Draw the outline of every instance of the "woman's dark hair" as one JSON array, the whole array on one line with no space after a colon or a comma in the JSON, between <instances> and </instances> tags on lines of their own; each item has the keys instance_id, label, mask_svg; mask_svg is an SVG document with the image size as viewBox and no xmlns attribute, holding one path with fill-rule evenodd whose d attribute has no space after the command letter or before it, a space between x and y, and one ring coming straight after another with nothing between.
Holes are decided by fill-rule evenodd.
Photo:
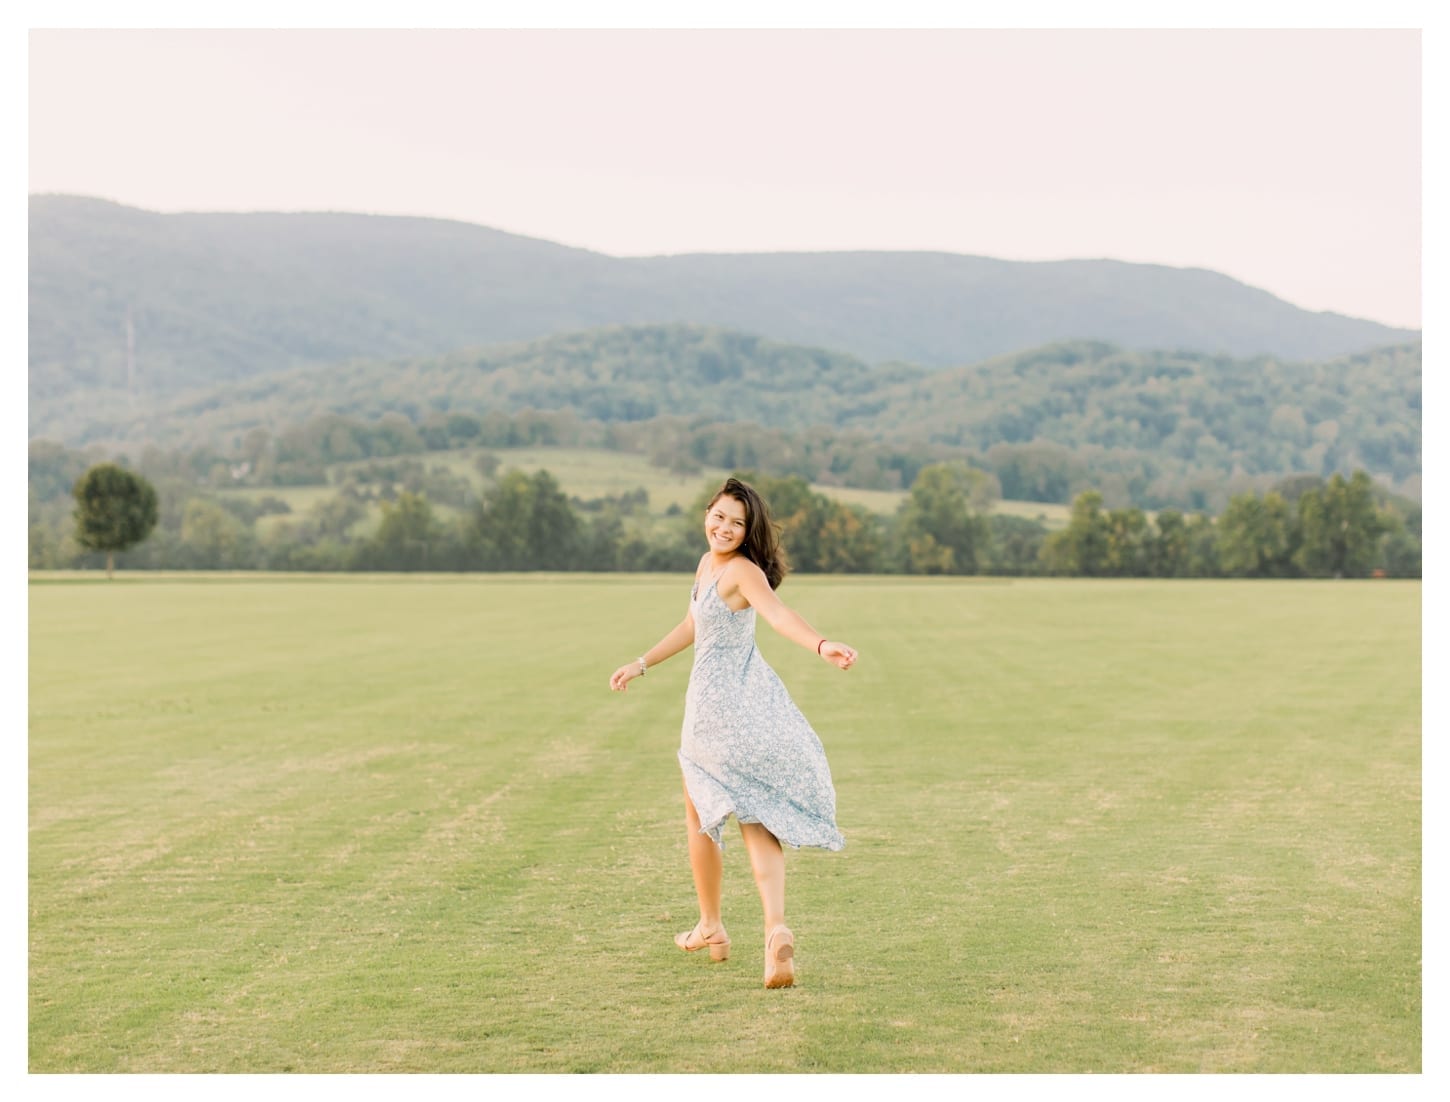
<instances>
[{"instance_id":1,"label":"woman's dark hair","mask_svg":"<svg viewBox=\"0 0 1450 1102\"><path fill-rule=\"evenodd\" d=\"M745 506L746 532L740 551L763 571L771 588L777 590L790 568L779 538L779 526L772 521L765 501L751 485L730 476L710 500L707 510L723 496L730 496Z\"/></svg>"}]
</instances>

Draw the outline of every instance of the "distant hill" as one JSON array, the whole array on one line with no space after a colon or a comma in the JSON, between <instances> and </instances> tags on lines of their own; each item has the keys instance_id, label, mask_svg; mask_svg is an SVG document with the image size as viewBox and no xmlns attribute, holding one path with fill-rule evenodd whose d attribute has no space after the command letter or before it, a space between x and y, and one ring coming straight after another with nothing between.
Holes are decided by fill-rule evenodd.
<instances>
[{"instance_id":1,"label":"distant hill","mask_svg":"<svg viewBox=\"0 0 1450 1102\"><path fill-rule=\"evenodd\" d=\"M32 435L50 432L55 423L152 410L174 395L299 367L358 359L436 356L464 347L523 341L610 324L694 323L749 331L778 342L830 349L869 364L907 362L931 368L963 365L1063 340L1092 339L1129 349L1181 349L1219 355L1320 361L1418 339L1418 333L1336 315L1308 312L1217 273L1099 260L1026 263L940 253L815 253L616 258L462 223L430 219L320 213L157 214L80 196L31 196L29 207L29 392Z\"/></svg>"}]
</instances>

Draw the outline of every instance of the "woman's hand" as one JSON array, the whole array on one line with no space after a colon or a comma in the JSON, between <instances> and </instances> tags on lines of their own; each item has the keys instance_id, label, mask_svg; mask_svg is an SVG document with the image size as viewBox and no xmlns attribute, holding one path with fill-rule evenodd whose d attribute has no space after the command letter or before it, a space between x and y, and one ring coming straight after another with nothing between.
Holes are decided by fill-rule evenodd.
<instances>
[{"instance_id":1,"label":"woman's hand","mask_svg":"<svg viewBox=\"0 0 1450 1102\"><path fill-rule=\"evenodd\" d=\"M857 658L857 652L846 644L827 640L820 647L818 653L826 660L832 663L842 670L849 670Z\"/></svg>"},{"instance_id":2,"label":"woman's hand","mask_svg":"<svg viewBox=\"0 0 1450 1102\"><path fill-rule=\"evenodd\" d=\"M639 663L635 661L626 664L618 668L610 678L610 686L612 690L621 692L626 691L627 682L641 675Z\"/></svg>"}]
</instances>

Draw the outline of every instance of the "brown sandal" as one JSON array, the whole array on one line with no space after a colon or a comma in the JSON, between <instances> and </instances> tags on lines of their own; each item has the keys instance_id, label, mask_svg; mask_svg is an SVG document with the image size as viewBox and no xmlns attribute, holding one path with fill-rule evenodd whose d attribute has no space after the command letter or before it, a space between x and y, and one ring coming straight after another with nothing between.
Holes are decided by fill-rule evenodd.
<instances>
[{"instance_id":1,"label":"brown sandal","mask_svg":"<svg viewBox=\"0 0 1450 1102\"><path fill-rule=\"evenodd\" d=\"M794 938L790 929L782 924L773 928L766 939L766 952L764 986L768 989L777 989L793 986L795 978L793 958L794 954Z\"/></svg>"},{"instance_id":2,"label":"brown sandal","mask_svg":"<svg viewBox=\"0 0 1450 1102\"><path fill-rule=\"evenodd\" d=\"M729 958L730 940L723 926L720 927L708 938L701 934L699 923L693 929L676 935L675 942L678 947L687 952L694 952L708 947L710 958L714 961L724 961Z\"/></svg>"}]
</instances>

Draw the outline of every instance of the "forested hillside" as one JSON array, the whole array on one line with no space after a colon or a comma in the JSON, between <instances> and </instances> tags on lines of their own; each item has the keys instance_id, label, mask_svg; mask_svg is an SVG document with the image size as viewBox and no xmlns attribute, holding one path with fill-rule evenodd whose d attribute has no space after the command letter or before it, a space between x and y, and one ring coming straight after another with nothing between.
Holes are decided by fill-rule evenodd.
<instances>
[{"instance_id":1,"label":"forested hillside","mask_svg":"<svg viewBox=\"0 0 1450 1102\"><path fill-rule=\"evenodd\" d=\"M869 365L893 360L939 369L1065 340L1098 339L1129 349L1190 349L1213 354L1319 361L1416 339L1419 334L1345 317L1307 312L1217 273L1095 260L1025 263L934 253L775 254L615 258L466 224L427 219L337 214L157 214L76 196L33 196L29 204L29 395L31 434L80 440L89 421L129 410L148 415L175 395L298 367L347 361L440 356L458 348L531 340L606 324L689 323L744 330L781 343L826 348Z\"/></svg>"},{"instance_id":2,"label":"forested hillside","mask_svg":"<svg viewBox=\"0 0 1450 1102\"><path fill-rule=\"evenodd\" d=\"M1007 496L1066 500L1066 471L1074 465L1153 483L1158 477L1305 472L1322 476L1364 468L1387 485L1418 488L1421 459L1421 345L1404 345L1324 362L1284 362L1267 358L1240 360L1202 354L1133 352L1095 342L1057 345L890 385L872 396L871 424L879 437L957 446L980 456L998 473ZM1040 481L1058 469L1061 494L1045 493ZM863 423L863 407L842 424L844 428Z\"/></svg>"},{"instance_id":3,"label":"forested hillside","mask_svg":"<svg viewBox=\"0 0 1450 1102\"><path fill-rule=\"evenodd\" d=\"M521 443L590 444L649 452L666 466L757 464L775 473L873 488L904 488L922 462L957 456L996 474L1010 498L1063 502L1085 487L1101 488L1114 502L1213 509L1221 505L1230 479L1366 470L1389 488L1419 496L1421 348L1417 343L1317 364L1126 350L1097 342L1064 343L937 373L907 366L873 368L849 356L772 342L729 331L686 326L616 327L430 359L300 369L226 386L171 403L155 417L121 417L102 424L91 440L136 451L145 442L241 455L241 440L254 430L291 442L278 454L305 467L372 454L368 426L388 421L383 437L412 434L416 450L481 442L502 446ZM542 411L548 436L522 438L498 426L528 411ZM395 444L383 441L380 454L394 454ZM329 446L340 430L349 443Z\"/></svg>"},{"instance_id":4,"label":"forested hillside","mask_svg":"<svg viewBox=\"0 0 1450 1102\"><path fill-rule=\"evenodd\" d=\"M570 411L581 418L609 422L638 421L665 414L707 414L717 419L796 427L835 423L887 384L925 377L926 370L902 365L876 369L843 354L767 341L742 333L690 326L613 326L530 342L404 360L361 360L293 370L199 391L163 404L151 415L132 414L124 403L114 414L66 418L50 436L75 443L111 439L162 443L214 441L259 424L273 431L328 413L372 419L396 411L419 423L431 412Z\"/></svg>"}]
</instances>

